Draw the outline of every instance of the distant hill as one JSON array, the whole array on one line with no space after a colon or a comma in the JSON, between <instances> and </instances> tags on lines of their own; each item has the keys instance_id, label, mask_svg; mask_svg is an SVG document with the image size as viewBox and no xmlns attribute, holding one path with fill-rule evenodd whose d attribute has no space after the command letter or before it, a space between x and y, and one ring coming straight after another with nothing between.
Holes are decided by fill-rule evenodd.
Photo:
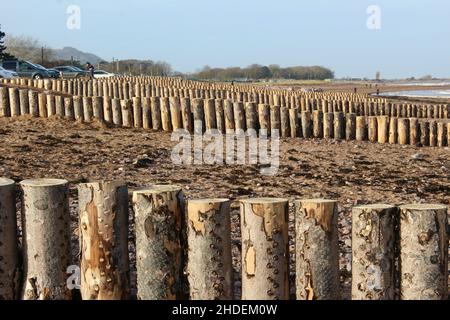
<instances>
[{"instance_id":1,"label":"distant hill","mask_svg":"<svg viewBox=\"0 0 450 320\"><path fill-rule=\"evenodd\" d=\"M100 62L105 60L91 53L89 53L83 52L75 48L71 47L65 47L62 49L53 49L55 59L58 60L69 60L73 57L74 60L79 61L83 64L87 62L89 62L93 64L96 64Z\"/></svg>"}]
</instances>

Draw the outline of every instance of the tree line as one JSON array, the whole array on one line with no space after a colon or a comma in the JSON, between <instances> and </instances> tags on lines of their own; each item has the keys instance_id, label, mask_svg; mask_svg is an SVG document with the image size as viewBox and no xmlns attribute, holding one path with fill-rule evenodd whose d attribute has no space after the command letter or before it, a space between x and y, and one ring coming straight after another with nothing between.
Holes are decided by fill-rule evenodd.
<instances>
[{"instance_id":1,"label":"tree line","mask_svg":"<svg viewBox=\"0 0 450 320\"><path fill-rule=\"evenodd\" d=\"M304 80L317 80L334 79L334 72L327 68L320 66L296 66L283 68L276 64L267 66L254 64L244 68L237 67L223 68L212 68L207 66L198 72L192 75L193 78L209 80L218 80L222 81L241 80L283 79Z\"/></svg>"}]
</instances>

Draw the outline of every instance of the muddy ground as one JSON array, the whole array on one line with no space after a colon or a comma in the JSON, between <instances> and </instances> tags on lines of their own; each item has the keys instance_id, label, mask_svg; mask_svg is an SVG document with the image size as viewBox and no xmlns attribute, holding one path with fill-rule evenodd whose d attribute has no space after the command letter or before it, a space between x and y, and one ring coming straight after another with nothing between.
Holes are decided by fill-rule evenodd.
<instances>
[{"instance_id":1,"label":"muddy ground","mask_svg":"<svg viewBox=\"0 0 450 320\"><path fill-rule=\"evenodd\" d=\"M450 204L450 148L420 148L408 146L374 144L366 142L342 142L319 140L287 139L282 141L280 147L280 167L276 176L262 176L258 165L228 165L224 166L204 165L179 166L172 164L170 155L175 142L171 142L171 134L133 129L109 128L102 124L78 124L55 119L47 120L25 117L16 119L0 119L0 176L17 180L42 177L65 178L71 182L71 207L74 255L75 263L78 258L77 220L76 183L99 179L121 179L127 181L131 189L154 184L175 184L183 187L187 198L214 197L228 197L234 200L244 197L283 197L293 199L324 197L338 200L341 253L341 278L344 298L349 298L349 287L351 271L351 227L350 212L353 205L380 202L398 205L415 202ZM238 204L234 203L232 207L233 241L233 264L235 271L236 288L235 293L238 299L240 292L240 245ZM290 223L291 259L294 263L293 249L293 209L291 205ZM132 262L134 258L133 235L131 231L129 240ZM133 216L130 212L130 225L133 230ZM135 275L133 264L132 269L133 280Z\"/></svg>"}]
</instances>

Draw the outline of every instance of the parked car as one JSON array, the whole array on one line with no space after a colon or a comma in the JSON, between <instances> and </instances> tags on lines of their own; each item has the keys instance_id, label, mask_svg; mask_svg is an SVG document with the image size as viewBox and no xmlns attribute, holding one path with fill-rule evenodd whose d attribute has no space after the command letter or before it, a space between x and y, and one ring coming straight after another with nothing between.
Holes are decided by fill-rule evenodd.
<instances>
[{"instance_id":1,"label":"parked car","mask_svg":"<svg viewBox=\"0 0 450 320\"><path fill-rule=\"evenodd\" d=\"M46 68L41 65L37 64L33 64L36 66L41 69L44 69L48 71L49 73L51 78L55 78L56 79L61 77L59 76L61 76L59 71L51 68Z\"/></svg>"},{"instance_id":2,"label":"parked car","mask_svg":"<svg viewBox=\"0 0 450 320\"><path fill-rule=\"evenodd\" d=\"M1 62L0 61L0 66L7 70L15 72L21 77L25 77L35 79L51 78L52 76L48 70L42 67L39 67L30 62L21 60L6 60Z\"/></svg>"},{"instance_id":3,"label":"parked car","mask_svg":"<svg viewBox=\"0 0 450 320\"><path fill-rule=\"evenodd\" d=\"M52 68L60 72L61 76L64 78L78 78L85 77L88 75L87 71L85 71L76 67L72 66L60 66Z\"/></svg>"},{"instance_id":4,"label":"parked car","mask_svg":"<svg viewBox=\"0 0 450 320\"><path fill-rule=\"evenodd\" d=\"M18 76L18 74L16 72L7 70L0 66L0 78L10 79L19 77Z\"/></svg>"},{"instance_id":5,"label":"parked car","mask_svg":"<svg viewBox=\"0 0 450 320\"><path fill-rule=\"evenodd\" d=\"M94 73L94 77L97 78L107 78L114 77L115 75L115 74L107 72L103 70L95 70Z\"/></svg>"}]
</instances>

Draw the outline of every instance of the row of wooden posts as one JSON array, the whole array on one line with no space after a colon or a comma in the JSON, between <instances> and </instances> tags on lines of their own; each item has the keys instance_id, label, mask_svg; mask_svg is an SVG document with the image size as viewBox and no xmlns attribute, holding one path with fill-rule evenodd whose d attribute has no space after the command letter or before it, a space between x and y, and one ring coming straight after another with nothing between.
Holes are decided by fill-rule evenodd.
<instances>
[{"instance_id":1,"label":"row of wooden posts","mask_svg":"<svg viewBox=\"0 0 450 320\"><path fill-rule=\"evenodd\" d=\"M157 185L132 192L132 206L135 216L135 238L138 299L188 299L197 300L232 299L234 290L231 245L230 199L195 199L185 202L182 187ZM398 207L382 204L353 207L352 215L352 299L446 299L448 294L448 233L447 207L443 205L414 204ZM16 184L12 180L1 178L0 184L0 299L71 299L71 291L68 285L68 267L72 264L69 219L68 181L56 179L35 179L20 182L21 198L22 250L19 249L16 227ZM102 181L78 185L78 193L81 295L83 299L130 299L130 269L128 245L129 198L127 185L121 182ZM240 200L240 212L242 256L242 299L289 299L289 276L288 199L254 198ZM327 299L340 299L338 227L338 203L332 200L310 199L295 201L295 284L296 298L300 300Z\"/></svg>"},{"instance_id":2,"label":"row of wooden posts","mask_svg":"<svg viewBox=\"0 0 450 320\"><path fill-rule=\"evenodd\" d=\"M342 139L406 145L406 144L438 147L448 146L450 139L450 126L448 120L441 120L398 117L385 115L367 117L348 112L301 111L297 108L275 107L265 104L235 102L225 99L196 99L173 97L157 97L147 98L135 97L130 100L120 100L116 98L100 97L63 96L26 89L0 87L0 117L13 117L30 114L35 117L48 117L57 116L76 121L89 122L95 119L120 126L169 131L184 129L192 133L195 121L200 121L204 130L216 129L221 133L237 130L264 130L268 132L278 130L282 138L295 137L311 138Z\"/></svg>"},{"instance_id":3,"label":"row of wooden posts","mask_svg":"<svg viewBox=\"0 0 450 320\"><path fill-rule=\"evenodd\" d=\"M311 111L320 110L325 113L330 112L356 113L357 116L378 116L383 115L403 117L438 119L449 119L449 104L419 104L408 102L403 103L382 98L350 93L336 93L332 92L320 93L307 93L296 91L262 89L258 87L247 87L207 84L192 81L178 82L168 82L152 77L141 79L137 77L128 79L84 80L79 79L73 80L38 80L22 79L4 80L5 83L20 84L49 91L55 91L63 94L92 97L107 97L128 100L134 97L168 97L212 99L226 99L235 102L263 104L280 107L297 108L301 111Z\"/></svg>"}]
</instances>

